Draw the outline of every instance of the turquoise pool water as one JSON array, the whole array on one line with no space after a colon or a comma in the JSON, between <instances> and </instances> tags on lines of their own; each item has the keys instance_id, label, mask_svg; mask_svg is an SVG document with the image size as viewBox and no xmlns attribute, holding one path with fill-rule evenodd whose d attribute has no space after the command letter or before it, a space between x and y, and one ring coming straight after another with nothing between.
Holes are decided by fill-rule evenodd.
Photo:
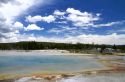
<instances>
[{"instance_id":1,"label":"turquoise pool water","mask_svg":"<svg viewBox=\"0 0 125 82\"><path fill-rule=\"evenodd\" d=\"M53 73L58 72L77 72L87 70L96 69L100 69L106 67L103 65L97 60L90 57L84 56L51 56L47 55L49 56L45 56L41 55L43 56L0 56L0 74L25 74L41 72L49 72L47 73L55 72Z\"/></svg>"}]
</instances>

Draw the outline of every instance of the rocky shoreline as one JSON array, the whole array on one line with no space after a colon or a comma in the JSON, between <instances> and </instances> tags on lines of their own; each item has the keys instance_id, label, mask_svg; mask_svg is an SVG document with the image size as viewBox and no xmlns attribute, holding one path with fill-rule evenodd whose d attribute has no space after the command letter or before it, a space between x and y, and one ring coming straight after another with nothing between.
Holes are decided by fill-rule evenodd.
<instances>
[{"instance_id":1,"label":"rocky shoreline","mask_svg":"<svg viewBox=\"0 0 125 82\"><path fill-rule=\"evenodd\" d=\"M121 67L117 67L119 68L115 68L104 70L98 70L88 71L82 72L78 73L80 72L76 73L64 74L38 74L23 76L15 78L7 79L0 80L0 82L26 82L26 80L32 80L34 82L34 81L37 82L38 81L39 82L43 81L41 82L56 82L57 80L61 80L62 78L66 78L73 77L79 75L88 76L92 76L101 75L110 74L125 73L125 68Z\"/></svg>"},{"instance_id":2,"label":"rocky shoreline","mask_svg":"<svg viewBox=\"0 0 125 82\"><path fill-rule=\"evenodd\" d=\"M10 55L14 56L18 54L19 55L23 55L23 56L27 55L25 56L36 55L67 55L80 56L90 56L94 54L90 54L78 53L70 53L69 51L65 50L0 50L0 56L3 56ZM9 53L9 54L8 55L8 53Z\"/></svg>"}]
</instances>

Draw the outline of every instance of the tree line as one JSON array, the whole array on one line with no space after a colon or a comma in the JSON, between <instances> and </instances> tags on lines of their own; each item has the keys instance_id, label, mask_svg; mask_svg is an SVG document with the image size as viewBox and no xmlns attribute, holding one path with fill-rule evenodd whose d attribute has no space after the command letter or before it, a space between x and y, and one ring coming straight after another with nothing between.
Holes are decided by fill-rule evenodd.
<instances>
[{"instance_id":1,"label":"tree line","mask_svg":"<svg viewBox=\"0 0 125 82\"><path fill-rule=\"evenodd\" d=\"M70 50L72 49L77 50L90 50L96 48L94 49L101 48L102 50L106 48L111 48L116 50L117 49L122 50L120 51L125 52L125 45L105 45L91 44L85 44L79 43L75 44L67 43L59 43L45 42L41 42L30 41L26 42L22 42L10 43L0 43L0 50L35 50L50 49L55 49Z\"/></svg>"}]
</instances>

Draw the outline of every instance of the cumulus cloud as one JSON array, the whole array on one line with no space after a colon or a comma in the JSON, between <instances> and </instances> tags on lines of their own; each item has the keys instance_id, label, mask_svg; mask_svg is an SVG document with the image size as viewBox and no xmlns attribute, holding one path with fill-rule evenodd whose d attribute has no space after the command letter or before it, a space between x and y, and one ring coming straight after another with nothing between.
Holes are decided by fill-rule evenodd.
<instances>
[{"instance_id":1,"label":"cumulus cloud","mask_svg":"<svg viewBox=\"0 0 125 82\"><path fill-rule=\"evenodd\" d=\"M88 15L86 12L85 14L80 11L73 8L67 8L66 12L71 14L82 15L86 15L84 14Z\"/></svg>"},{"instance_id":2,"label":"cumulus cloud","mask_svg":"<svg viewBox=\"0 0 125 82\"><path fill-rule=\"evenodd\" d=\"M125 36L124 38L125 35L123 34L119 35L114 33L110 35L96 35L88 34L90 35L84 34L76 36L70 36L66 38L55 38L51 39L53 38L49 39L49 38L46 40L51 41L57 42L68 43L87 43L92 44L94 42L96 44L117 44L122 45L120 44L125 44Z\"/></svg>"},{"instance_id":3,"label":"cumulus cloud","mask_svg":"<svg viewBox=\"0 0 125 82\"><path fill-rule=\"evenodd\" d=\"M90 26L94 24L94 22L99 20L100 19L99 15L100 16L99 14L94 15L91 13L86 12L82 12L78 10L76 10L73 8L69 8L65 11L70 14L68 15L67 20L71 21L72 23L73 21L74 26L83 27Z\"/></svg>"},{"instance_id":4,"label":"cumulus cloud","mask_svg":"<svg viewBox=\"0 0 125 82\"><path fill-rule=\"evenodd\" d=\"M3 34L8 33L13 31L13 30L10 24L6 24L6 20L0 13L0 38L7 37Z\"/></svg>"},{"instance_id":5,"label":"cumulus cloud","mask_svg":"<svg viewBox=\"0 0 125 82\"><path fill-rule=\"evenodd\" d=\"M64 12L62 12L58 10L55 10L53 14L58 16L62 16L66 13Z\"/></svg>"},{"instance_id":6,"label":"cumulus cloud","mask_svg":"<svg viewBox=\"0 0 125 82\"><path fill-rule=\"evenodd\" d=\"M99 13L95 14L95 15L91 13L87 12L82 12L73 8L67 8L67 10L62 12L63 11L55 10L53 14L48 16L42 16L38 15L34 16L28 16L26 17L26 21L30 22L35 23L39 21L43 21L48 23L56 21L56 19L62 20L58 22L61 23L63 22L61 21L71 21L75 27L76 26L81 27L86 26L90 26L94 24L94 21L98 21L100 17L99 18L100 14Z\"/></svg>"},{"instance_id":7,"label":"cumulus cloud","mask_svg":"<svg viewBox=\"0 0 125 82\"><path fill-rule=\"evenodd\" d=\"M26 31L35 30L43 30L45 29L38 26L35 24L31 24L26 27L25 28Z\"/></svg>"},{"instance_id":8,"label":"cumulus cloud","mask_svg":"<svg viewBox=\"0 0 125 82\"><path fill-rule=\"evenodd\" d=\"M34 2L36 0L9 0L7 1L14 2L15 1L19 3L17 4L6 3L2 4L2 6L0 8L0 13L3 14L6 19L7 22L10 23L12 22L15 17L23 13L25 12L23 11L25 11L32 6L35 5ZM5 1L6 1L7 0L5 0Z\"/></svg>"},{"instance_id":9,"label":"cumulus cloud","mask_svg":"<svg viewBox=\"0 0 125 82\"><path fill-rule=\"evenodd\" d=\"M20 21L19 23L18 21L14 23L13 26L14 27L16 28L14 29L22 29L26 31L35 30L43 30L45 29L38 26L35 24L29 24L26 28Z\"/></svg>"},{"instance_id":10,"label":"cumulus cloud","mask_svg":"<svg viewBox=\"0 0 125 82\"><path fill-rule=\"evenodd\" d=\"M33 0L0 0L0 40L1 42L26 41L30 40L41 41L54 42L77 43L77 42L84 43L94 43L92 42L99 44L125 44L125 35L123 34L117 35L119 34L101 35L83 34L84 33L74 36L68 36L63 38L55 37L56 36L49 38L51 37L45 37L41 35L42 36L37 36L33 34L20 34L20 29L22 29L25 31L36 30L40 31L45 29L33 23L40 22L45 22L49 23L58 22L60 25L61 23L65 24L65 28L64 26L57 28L53 28L48 31L54 33L63 33L74 32L74 30L79 32L77 28L78 27L88 27L86 28L95 27L107 27L121 24L121 21L111 22L106 23L102 24L96 24L96 22L99 22L101 14L99 13L92 13L84 11L82 11L72 8L68 8L64 11L56 10L50 15L46 16L37 15L33 16L30 15L26 17L27 24L28 23L32 23L34 24L29 24L27 27L22 24L21 22L17 21L16 22L16 17L24 13L30 8L40 2L42 2L45 0L37 0L39 1ZM71 23L71 27L70 27L67 25L70 21ZM58 20L59 18L59 21L56 21L56 19ZM123 23L125 23L124 21Z\"/></svg>"},{"instance_id":11,"label":"cumulus cloud","mask_svg":"<svg viewBox=\"0 0 125 82\"><path fill-rule=\"evenodd\" d=\"M115 33L108 35L96 35L88 34L90 35L84 34L76 36L71 36L63 38L57 37L51 37L37 36L33 35L35 34L25 35L26 34L21 35L17 35L14 37L8 38L4 38L3 37L2 42L6 42L7 40L7 42L18 41L16 42L21 41L35 41L50 42L54 42L69 43L74 43L72 44L79 43L85 43L89 44L87 43L92 44L94 42L96 44L111 44L109 45L113 44L111 45L115 44L120 45L125 44L125 34L121 34L119 35ZM13 34L9 34L11 35L15 36Z\"/></svg>"},{"instance_id":12,"label":"cumulus cloud","mask_svg":"<svg viewBox=\"0 0 125 82\"><path fill-rule=\"evenodd\" d=\"M100 15L101 17L101 13L95 13L95 14L87 12L82 12L79 10L77 10L73 8L69 8L65 11L69 14L68 15L66 18L67 20L72 22L74 26L78 27L82 27L86 28L87 26L87 28L94 27L99 28L104 27L108 27L116 25L119 25L125 23L125 21L124 20L120 21L117 21L105 23L98 23L100 24L96 23L99 22L101 18Z\"/></svg>"},{"instance_id":13,"label":"cumulus cloud","mask_svg":"<svg viewBox=\"0 0 125 82\"><path fill-rule=\"evenodd\" d=\"M42 21L49 23L54 22L56 18L52 15L46 16L42 17L44 16L37 15L35 16L28 16L26 17L26 21L33 23L37 22Z\"/></svg>"},{"instance_id":14,"label":"cumulus cloud","mask_svg":"<svg viewBox=\"0 0 125 82\"><path fill-rule=\"evenodd\" d=\"M14 0L0 0L0 6L2 6L2 4L9 3L9 2L12 3L16 3L16 1Z\"/></svg>"},{"instance_id":15,"label":"cumulus cloud","mask_svg":"<svg viewBox=\"0 0 125 82\"><path fill-rule=\"evenodd\" d=\"M41 21L42 17L40 15L34 16L33 17L29 15L29 16L26 17L26 21L29 22L35 23L36 22Z\"/></svg>"},{"instance_id":16,"label":"cumulus cloud","mask_svg":"<svg viewBox=\"0 0 125 82\"><path fill-rule=\"evenodd\" d=\"M55 17L51 15L43 17L42 16L42 21L44 21L48 23L55 21Z\"/></svg>"},{"instance_id":17,"label":"cumulus cloud","mask_svg":"<svg viewBox=\"0 0 125 82\"><path fill-rule=\"evenodd\" d=\"M93 27L98 27L96 28L105 27L109 27L115 25L119 25L125 23L125 21L124 20L120 21L117 21L105 23L98 24L95 22L99 22L101 18L100 15L101 17L101 13L95 13L95 14L88 12L84 11L86 12L80 12L82 11L72 8L67 8L67 10L63 12L59 11L60 10L56 10L55 9L54 14L59 16L60 14L61 16L62 17L57 17L61 20L62 19L64 20L60 21L58 22L61 23L59 22L63 23L61 22L64 21L65 18L66 23L67 21L71 21L73 25L73 26L80 27L88 28ZM68 16L65 16L66 15Z\"/></svg>"},{"instance_id":18,"label":"cumulus cloud","mask_svg":"<svg viewBox=\"0 0 125 82\"><path fill-rule=\"evenodd\" d=\"M20 22L16 21L18 22L15 22L13 26L16 28L14 29L20 29L24 28L24 25Z\"/></svg>"},{"instance_id":19,"label":"cumulus cloud","mask_svg":"<svg viewBox=\"0 0 125 82\"><path fill-rule=\"evenodd\" d=\"M6 3L10 1L13 1L11 0L0 0L0 3Z\"/></svg>"},{"instance_id":20,"label":"cumulus cloud","mask_svg":"<svg viewBox=\"0 0 125 82\"><path fill-rule=\"evenodd\" d=\"M75 37L72 36L67 38L66 41L72 42L75 43L79 42L82 43L89 43L90 44L94 42L96 44L125 44L124 40L125 42L125 36L124 38L125 35L123 34L119 35L115 33L108 35L94 35L90 34L86 35L86 34L79 35Z\"/></svg>"},{"instance_id":21,"label":"cumulus cloud","mask_svg":"<svg viewBox=\"0 0 125 82\"><path fill-rule=\"evenodd\" d=\"M0 40L5 38L9 38L14 37L18 34L16 33L19 33L19 28L25 27L23 26L24 25L19 22L15 22L16 17L24 13L31 7L38 4L43 2L43 0L37 0L39 1L33 0L0 0Z\"/></svg>"},{"instance_id":22,"label":"cumulus cloud","mask_svg":"<svg viewBox=\"0 0 125 82\"><path fill-rule=\"evenodd\" d=\"M100 24L96 23L99 22L101 18L100 15L101 17L101 13L95 13L85 12L87 11L82 12L79 10L72 8L67 8L65 11L55 10L52 15L46 16L42 16L38 15L34 16L30 16L30 15L26 17L26 21L28 22L35 23L41 21L49 23L51 22L54 23L52 22L56 23L65 24L70 21L72 24L72 26L87 28L94 27L98 27L96 28L103 27L107 27L120 24L124 22L125 21L117 21L105 23L104 24L102 23L98 23Z\"/></svg>"}]
</instances>

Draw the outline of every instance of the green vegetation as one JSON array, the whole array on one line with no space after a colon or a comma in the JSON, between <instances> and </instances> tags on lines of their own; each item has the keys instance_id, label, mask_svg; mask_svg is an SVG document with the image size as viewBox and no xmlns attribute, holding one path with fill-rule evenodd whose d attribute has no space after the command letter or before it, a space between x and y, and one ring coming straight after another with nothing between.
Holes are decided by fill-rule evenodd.
<instances>
[{"instance_id":1,"label":"green vegetation","mask_svg":"<svg viewBox=\"0 0 125 82\"><path fill-rule=\"evenodd\" d=\"M83 44L79 43L75 44L67 43L58 43L44 42L40 42L30 41L28 42L24 42L10 43L0 43L0 50L34 50L49 49L57 49L68 50L78 52L81 50L83 51L87 51L90 52L87 50L95 50L93 49L97 50L100 49L100 53L102 53L104 49L109 48L116 50L119 50L121 52L125 52L125 45L104 45L90 44Z\"/></svg>"}]
</instances>

